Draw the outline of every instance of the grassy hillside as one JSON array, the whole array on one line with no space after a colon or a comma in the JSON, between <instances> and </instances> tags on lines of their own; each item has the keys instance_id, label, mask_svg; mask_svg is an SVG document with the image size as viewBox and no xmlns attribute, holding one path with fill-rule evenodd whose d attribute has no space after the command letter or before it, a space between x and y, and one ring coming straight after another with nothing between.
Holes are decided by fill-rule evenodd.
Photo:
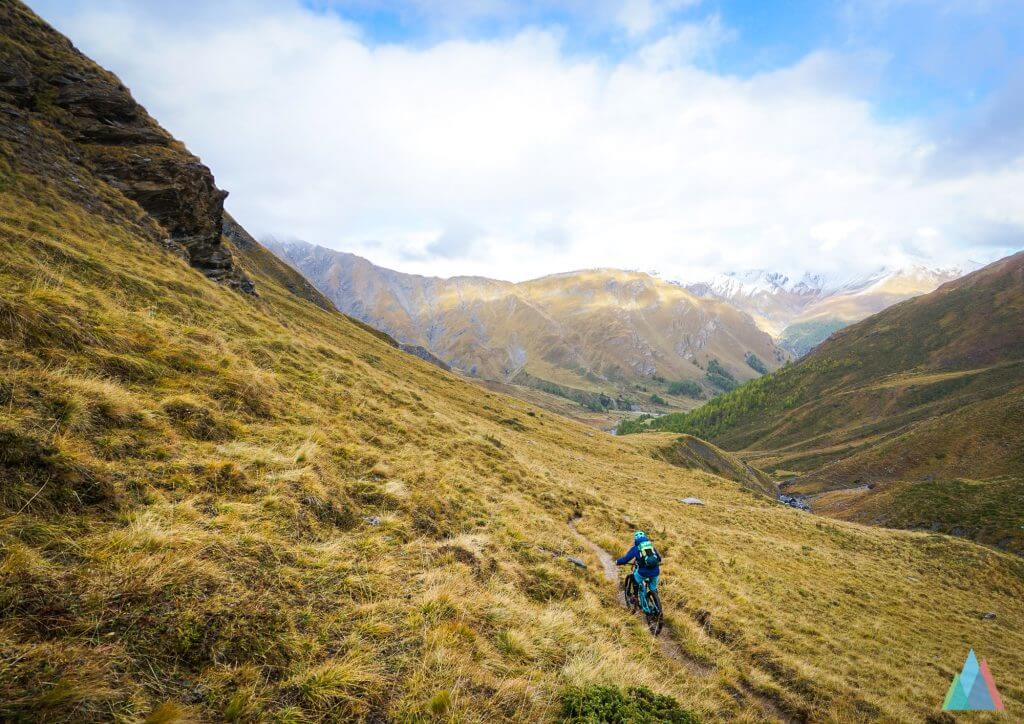
<instances>
[{"instance_id":1,"label":"grassy hillside","mask_svg":"<svg viewBox=\"0 0 1024 724\"><path fill-rule=\"evenodd\" d=\"M0 96L0 676L0 720L27 721L540 721L558 718L568 704L605 702L633 712L637 696L621 693L640 685L673 701L639 698L707 720L919 720L936 711L969 645L989 660L1011 718L1024 717L1024 562L947 536L875 529L803 515L716 475L655 461L643 445L605 435L469 383L398 350L380 335L299 295L256 248L238 253L260 296L216 284L161 242L163 228L144 209L80 163L72 143L33 111L12 112ZM638 526L652 532L666 556L662 588L670 630L661 644L619 606L588 540L618 553ZM702 497L704 508L681 506L679 496Z\"/></svg>"},{"instance_id":2,"label":"grassy hillside","mask_svg":"<svg viewBox=\"0 0 1024 724\"><path fill-rule=\"evenodd\" d=\"M230 215L225 213L223 219L222 228L224 243L232 249L242 265L256 269L296 296L306 300L327 311L337 311L336 307L298 272L261 245Z\"/></svg>"},{"instance_id":3,"label":"grassy hillside","mask_svg":"<svg viewBox=\"0 0 1024 724\"><path fill-rule=\"evenodd\" d=\"M827 317L805 321L795 322L786 326L780 334L779 341L779 346L788 351L798 358L804 356L835 332L847 326L847 322L834 318Z\"/></svg>"},{"instance_id":4,"label":"grassy hillside","mask_svg":"<svg viewBox=\"0 0 1024 724\"><path fill-rule=\"evenodd\" d=\"M665 430L702 436L730 450L743 450L743 457L766 470L783 469L803 473L786 490L806 494L860 487L859 495L832 496L817 503L824 512L862 520L954 530L1019 552L1024 512L1017 495L1007 497L1008 512L999 526L956 517L963 504L943 514L930 515L934 506L889 516L878 513L883 506L878 483L899 481L901 491L916 482L998 479L1006 475L1024 489L1024 324L1024 253L1020 253L944 286L933 293L896 306L834 335L805 359L719 397L692 412L622 425L620 431ZM902 497L901 509L918 496Z\"/></svg>"},{"instance_id":5,"label":"grassy hillside","mask_svg":"<svg viewBox=\"0 0 1024 724\"><path fill-rule=\"evenodd\" d=\"M814 498L814 510L846 520L904 528L928 530L969 537L1024 556L1024 488L1018 476L995 476L983 480L947 477L910 481L897 480L878 483L871 491L863 488L840 489L822 493ZM799 487L788 492L800 492Z\"/></svg>"}]
</instances>

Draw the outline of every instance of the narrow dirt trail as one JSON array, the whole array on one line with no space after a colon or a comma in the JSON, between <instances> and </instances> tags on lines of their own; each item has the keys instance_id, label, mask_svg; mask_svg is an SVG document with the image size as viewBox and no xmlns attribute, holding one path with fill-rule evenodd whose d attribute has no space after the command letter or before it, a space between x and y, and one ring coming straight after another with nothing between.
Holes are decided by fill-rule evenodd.
<instances>
[{"instance_id":1,"label":"narrow dirt trail","mask_svg":"<svg viewBox=\"0 0 1024 724\"><path fill-rule=\"evenodd\" d=\"M687 653L674 637L670 627L666 624L663 634L655 638L663 654L684 667L693 675L700 678L707 678L715 673L716 667L699 660ZM600 562L604 577L616 586L619 603L626 608L625 594L619 583L619 570L614 557L607 551L579 531L575 524L575 520L569 520L569 526ZM742 693L766 714L776 720L786 722L795 721L776 702L744 683L741 687Z\"/></svg>"},{"instance_id":2,"label":"narrow dirt trail","mask_svg":"<svg viewBox=\"0 0 1024 724\"><path fill-rule=\"evenodd\" d=\"M626 603L624 592L618 584L618 568L613 557L605 550L589 539L577 530L574 524L570 523L571 527L600 561L605 578L609 581L615 583L618 590L618 598L620 603L625 607Z\"/></svg>"}]
</instances>

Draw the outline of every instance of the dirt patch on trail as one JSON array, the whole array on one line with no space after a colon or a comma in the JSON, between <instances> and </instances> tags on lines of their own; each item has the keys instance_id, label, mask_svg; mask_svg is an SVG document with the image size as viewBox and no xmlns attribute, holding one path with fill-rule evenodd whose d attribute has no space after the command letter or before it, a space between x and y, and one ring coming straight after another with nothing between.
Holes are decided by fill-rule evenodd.
<instances>
[{"instance_id":1,"label":"dirt patch on trail","mask_svg":"<svg viewBox=\"0 0 1024 724\"><path fill-rule=\"evenodd\" d=\"M621 586L619 585L618 568L613 557L605 550L578 531L574 522L570 521L569 525L583 541L600 562L604 576L607 580L616 584L620 604L626 606L625 596Z\"/></svg>"}]
</instances>

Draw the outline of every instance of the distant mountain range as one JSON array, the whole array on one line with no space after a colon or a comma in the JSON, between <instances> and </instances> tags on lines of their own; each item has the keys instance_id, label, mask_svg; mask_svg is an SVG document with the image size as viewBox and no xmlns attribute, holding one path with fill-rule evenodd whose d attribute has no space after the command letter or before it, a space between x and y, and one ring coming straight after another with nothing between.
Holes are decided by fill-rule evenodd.
<instances>
[{"instance_id":1,"label":"distant mountain range","mask_svg":"<svg viewBox=\"0 0 1024 724\"><path fill-rule=\"evenodd\" d=\"M717 275L708 280L685 284L686 288L699 296L726 301L751 315L759 327L773 336L783 348L798 357L803 356L835 331L906 299L926 293L976 267L931 268L921 265L895 269L883 268L861 275L831 275L807 273L795 278L776 272L757 270Z\"/></svg>"},{"instance_id":2,"label":"distant mountain range","mask_svg":"<svg viewBox=\"0 0 1024 724\"><path fill-rule=\"evenodd\" d=\"M407 349L480 379L532 388L580 403L591 410L642 410L657 413L690 409L703 400L812 350L834 332L903 300L928 292L964 273L962 268L932 268L920 265L853 275L804 274L798 277L762 270L719 274L703 281L669 282L641 272L605 269L570 272L518 283L479 277L436 278L403 273L375 265L364 258L299 241L265 240L267 247L300 272L340 310L394 337Z\"/></svg>"},{"instance_id":3,"label":"distant mountain range","mask_svg":"<svg viewBox=\"0 0 1024 724\"><path fill-rule=\"evenodd\" d=\"M380 267L360 257L301 242L270 241L266 245L301 272L342 311L389 334L404 344L420 346L463 373L484 379L529 386L575 400L588 407L693 407L698 400L780 366L788 357L749 316L725 301L696 295L681 286L638 272L604 269L571 272L518 283L475 277L436 278L407 274ZM679 381L693 383L681 389Z\"/></svg>"}]
</instances>

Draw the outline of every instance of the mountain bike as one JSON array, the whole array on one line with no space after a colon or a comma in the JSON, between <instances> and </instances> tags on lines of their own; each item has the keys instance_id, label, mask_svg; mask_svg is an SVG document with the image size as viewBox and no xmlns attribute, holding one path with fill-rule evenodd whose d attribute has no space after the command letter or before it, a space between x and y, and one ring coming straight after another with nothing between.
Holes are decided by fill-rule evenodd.
<instances>
[{"instance_id":1,"label":"mountain bike","mask_svg":"<svg viewBox=\"0 0 1024 724\"><path fill-rule=\"evenodd\" d=\"M649 589L649 579L642 578L642 585L638 586L632 572L626 578L624 585L624 590L627 606L631 613L635 613L638 609L643 611L648 628L654 636L658 636L663 626L663 618L661 602L657 591ZM641 595L647 604L645 607L641 603Z\"/></svg>"}]
</instances>

